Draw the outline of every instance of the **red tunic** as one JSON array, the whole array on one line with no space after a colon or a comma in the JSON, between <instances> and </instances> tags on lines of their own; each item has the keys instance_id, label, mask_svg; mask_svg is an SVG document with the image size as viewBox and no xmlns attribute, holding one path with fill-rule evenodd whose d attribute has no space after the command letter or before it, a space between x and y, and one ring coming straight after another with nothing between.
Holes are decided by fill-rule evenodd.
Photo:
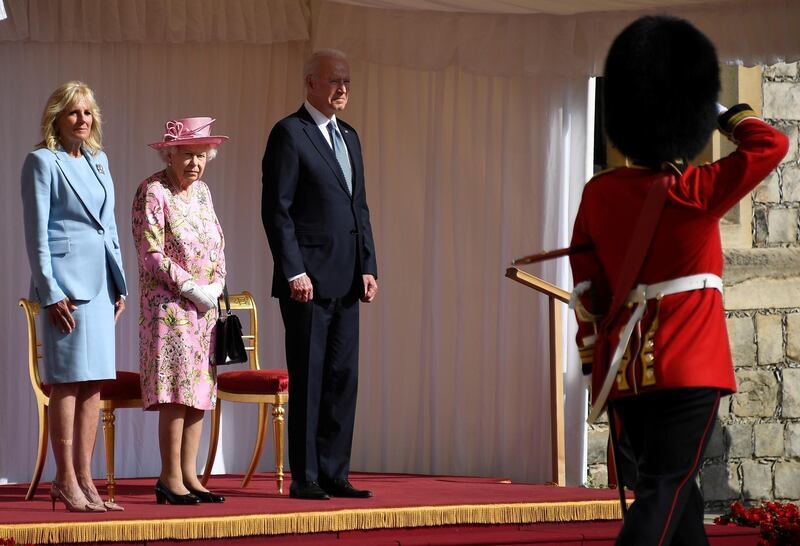
<instances>
[{"instance_id":1,"label":"red tunic","mask_svg":"<svg viewBox=\"0 0 800 546\"><path fill-rule=\"evenodd\" d=\"M736 151L719 161L699 167L689 166L671 185L661 217L636 283L651 284L694 274L709 273L721 276L723 262L719 228L720 219L774 169L788 151L787 137L755 117L748 117L730 127L732 138L738 145ZM665 296L661 301L649 300L645 314L629 345L609 399L635 394L645 390L684 387L712 387L733 393L736 388L726 328L722 296L717 289L703 289ZM620 273L623 259L639 214L652 182L663 174L645 168L625 167L602 173L591 180L585 187L573 230L572 246L591 243L593 251L574 254L570 258L575 286L584 281L591 281L591 289L579 297L577 339L583 363L591 362L594 325L585 312L608 308L611 293ZM624 307L609 332L612 350L632 311ZM642 350L643 340L653 340L651 355Z\"/></svg>"}]
</instances>

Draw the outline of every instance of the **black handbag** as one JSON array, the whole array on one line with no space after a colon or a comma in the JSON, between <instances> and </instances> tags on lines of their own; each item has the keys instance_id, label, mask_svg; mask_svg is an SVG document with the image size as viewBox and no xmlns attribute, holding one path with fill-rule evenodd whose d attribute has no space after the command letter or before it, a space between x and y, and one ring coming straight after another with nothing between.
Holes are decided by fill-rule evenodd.
<instances>
[{"instance_id":1,"label":"black handbag","mask_svg":"<svg viewBox=\"0 0 800 546\"><path fill-rule=\"evenodd\" d=\"M243 339L241 323L238 316L231 312L227 287L224 285L223 290L225 305L225 313L218 305L219 315L215 326L216 340L214 359L214 365L224 365L247 362L248 358Z\"/></svg>"}]
</instances>

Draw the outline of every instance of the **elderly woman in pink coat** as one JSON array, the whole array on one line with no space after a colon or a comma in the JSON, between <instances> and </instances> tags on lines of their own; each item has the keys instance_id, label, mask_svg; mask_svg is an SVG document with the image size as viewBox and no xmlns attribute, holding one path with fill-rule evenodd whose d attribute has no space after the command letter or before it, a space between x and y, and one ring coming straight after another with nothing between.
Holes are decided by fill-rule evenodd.
<instances>
[{"instance_id":1,"label":"elderly woman in pink coat","mask_svg":"<svg viewBox=\"0 0 800 546\"><path fill-rule=\"evenodd\" d=\"M197 478L197 458L204 412L213 409L216 403L216 373L210 360L213 353L213 330L218 314L217 301L223 289L225 277L224 240L222 230L214 210L209 188L201 179L206 163L216 156L217 146L228 137L211 135L212 118L188 118L167 122L163 141L149 145L157 150L167 166L139 184L132 207L132 229L138 255L140 298L140 363L142 394L145 410L159 410L159 442L162 467L154 490L158 504L196 504L202 502L223 502L224 498L205 489Z\"/></svg>"}]
</instances>

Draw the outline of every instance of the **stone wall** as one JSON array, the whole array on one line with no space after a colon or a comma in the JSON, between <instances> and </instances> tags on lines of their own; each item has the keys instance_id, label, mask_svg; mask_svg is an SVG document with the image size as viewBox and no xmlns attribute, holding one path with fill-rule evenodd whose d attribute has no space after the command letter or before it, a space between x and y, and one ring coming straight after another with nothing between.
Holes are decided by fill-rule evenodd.
<instances>
[{"instance_id":1,"label":"stone wall","mask_svg":"<svg viewBox=\"0 0 800 546\"><path fill-rule=\"evenodd\" d=\"M763 117L790 137L790 150L783 162L752 194L752 249L725 249L725 300L727 323L737 379L738 393L722 401L714 434L708 447L699 478L708 509L719 511L734 499L755 502L764 499L799 502L800 495L800 161L800 68L795 64L777 64L763 69ZM606 459L607 423L598 423L588 430L588 483L594 486L607 485Z\"/></svg>"},{"instance_id":2,"label":"stone wall","mask_svg":"<svg viewBox=\"0 0 800 546\"><path fill-rule=\"evenodd\" d=\"M752 193L753 225L752 249L725 249L725 302L730 343L736 370L738 393L724 400L720 408L716 430L707 451L699 479L709 509L720 509L735 499L755 503L765 499L798 502L800 498L800 233L798 213L800 209L800 138L800 73L797 63L766 66L763 72L763 118L790 137L790 150L780 166Z\"/></svg>"}]
</instances>

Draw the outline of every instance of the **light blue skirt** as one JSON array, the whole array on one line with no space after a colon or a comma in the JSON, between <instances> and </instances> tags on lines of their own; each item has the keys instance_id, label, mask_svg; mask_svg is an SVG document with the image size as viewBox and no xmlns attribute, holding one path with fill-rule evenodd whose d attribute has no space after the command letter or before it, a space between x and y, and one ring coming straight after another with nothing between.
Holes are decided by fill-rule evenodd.
<instances>
[{"instance_id":1,"label":"light blue skirt","mask_svg":"<svg viewBox=\"0 0 800 546\"><path fill-rule=\"evenodd\" d=\"M65 334L51 324L47 311L42 308L40 325L43 332L44 359L40 371L43 383L52 384L111 379L116 378L115 359L115 329L114 316L117 291L111 274L106 267L105 276L105 288L90 301L72 301L78 308L72 313L77 326L71 333Z\"/></svg>"}]
</instances>

